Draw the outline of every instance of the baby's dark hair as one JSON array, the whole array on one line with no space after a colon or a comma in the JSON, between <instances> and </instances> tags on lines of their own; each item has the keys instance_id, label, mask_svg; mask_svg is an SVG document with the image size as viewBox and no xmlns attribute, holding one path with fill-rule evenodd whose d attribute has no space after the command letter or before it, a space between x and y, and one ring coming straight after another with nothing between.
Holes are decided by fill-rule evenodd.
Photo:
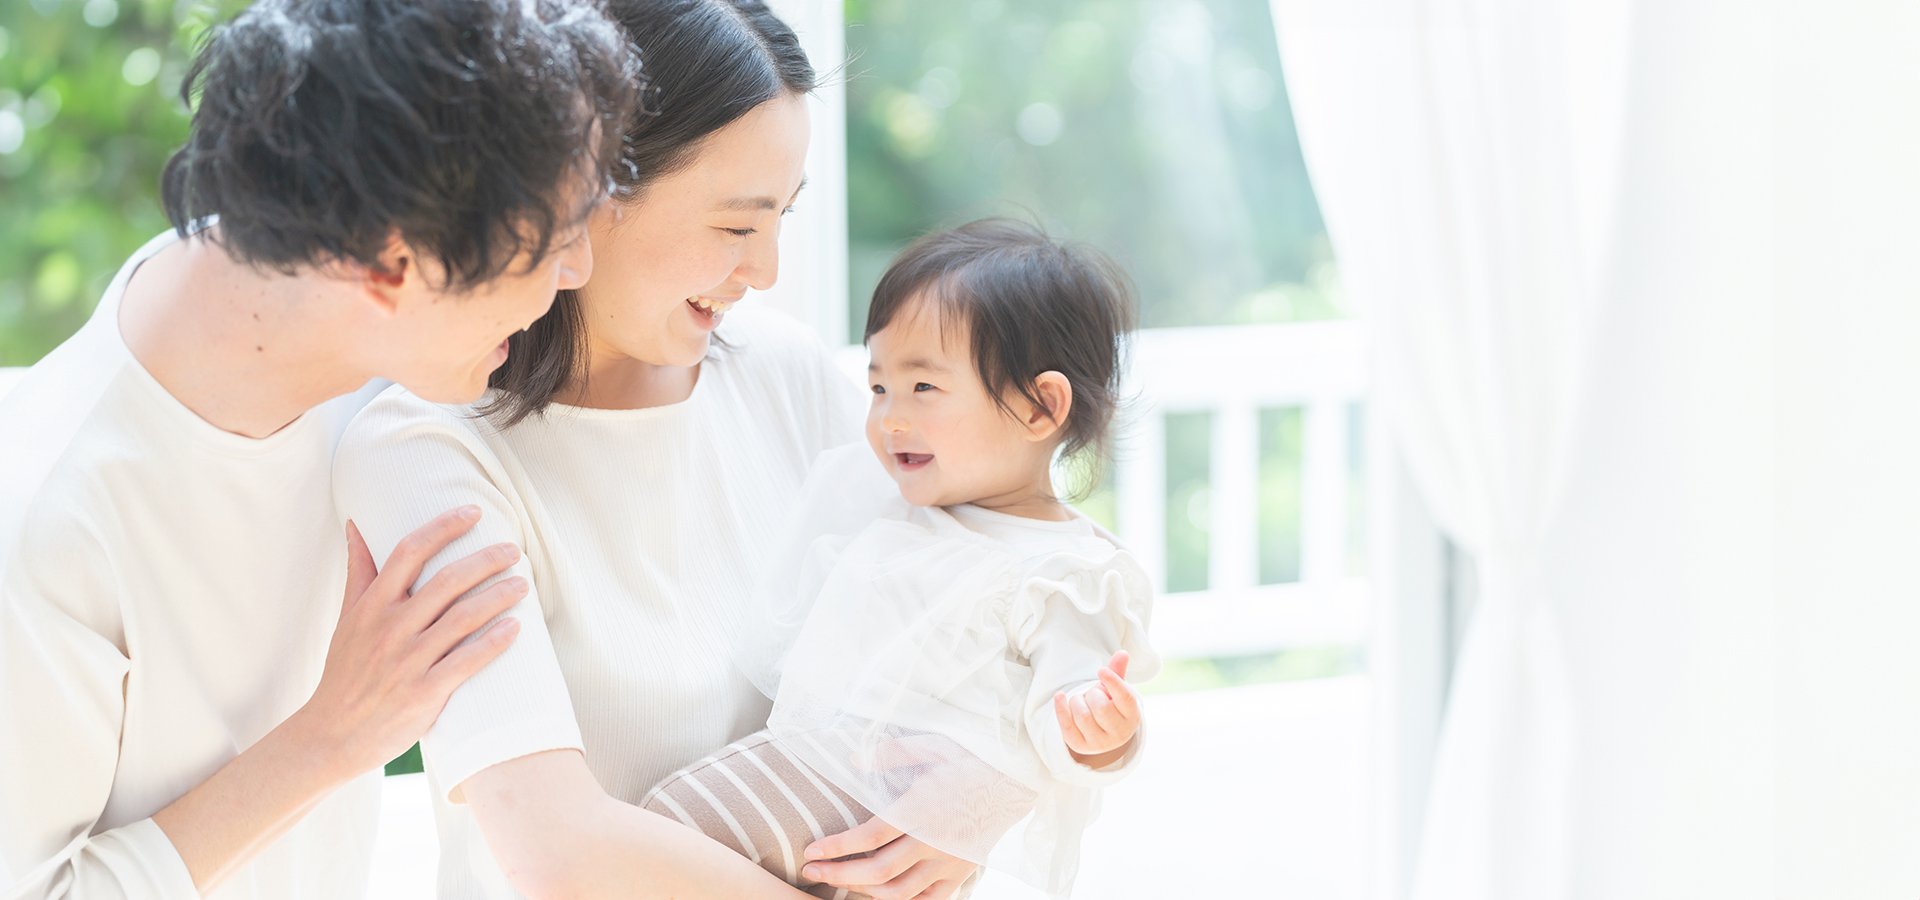
<instances>
[{"instance_id":1,"label":"baby's dark hair","mask_svg":"<svg viewBox=\"0 0 1920 900\"><path fill-rule=\"evenodd\" d=\"M988 218L920 238L895 260L875 288L863 336L869 340L921 297L947 321L963 321L969 328L973 364L1001 410L1014 415L1010 400L1015 394L1044 409L1033 382L1042 372L1057 371L1067 378L1073 392L1060 452L1070 458L1089 450L1096 464L1108 456L1110 426L1118 407L1124 340L1133 329L1136 299L1130 278L1110 256L1082 243L1056 241L1038 226L1007 218Z\"/></svg>"}]
</instances>

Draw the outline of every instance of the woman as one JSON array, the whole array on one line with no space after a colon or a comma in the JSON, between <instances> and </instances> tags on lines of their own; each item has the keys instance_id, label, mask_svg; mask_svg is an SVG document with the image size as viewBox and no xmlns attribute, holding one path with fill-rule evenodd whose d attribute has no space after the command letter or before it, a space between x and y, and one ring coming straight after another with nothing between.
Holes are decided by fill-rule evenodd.
<instances>
[{"instance_id":1,"label":"woman","mask_svg":"<svg viewBox=\"0 0 1920 900\"><path fill-rule=\"evenodd\" d=\"M800 190L809 125L804 99L815 77L793 33L756 0L615 0L609 9L641 50L651 98L630 131L618 198L590 226L597 270L581 291L563 293L550 314L515 340L489 400L478 409L435 406L396 388L372 403L344 436L336 466L337 499L379 552L412 523L458 499L484 508L480 526L428 566L423 578L470 546L511 540L526 556L512 571L533 585L515 614L524 627L516 645L453 697L423 745L441 830L441 896L467 898L570 896L793 897L804 896L706 837L632 805L657 779L764 724L769 704L730 664L732 629L750 591L758 550L772 540L816 453L858 438L864 398L830 363L819 342L793 322L731 309L747 292L775 281L779 218ZM900 837L866 860L823 864L819 880L858 885L879 897L949 897L974 866ZM873 848L892 835L876 827L831 843L836 855Z\"/></svg>"}]
</instances>

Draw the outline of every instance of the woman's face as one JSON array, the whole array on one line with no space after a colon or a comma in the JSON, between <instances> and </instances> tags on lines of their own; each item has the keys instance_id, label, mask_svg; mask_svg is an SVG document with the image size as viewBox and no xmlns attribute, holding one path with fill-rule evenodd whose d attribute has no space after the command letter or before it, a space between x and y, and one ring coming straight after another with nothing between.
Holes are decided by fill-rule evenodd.
<instances>
[{"instance_id":1,"label":"woman's face","mask_svg":"<svg viewBox=\"0 0 1920 900\"><path fill-rule=\"evenodd\" d=\"M803 96L785 95L766 102L704 140L690 165L653 183L636 201L606 204L590 224L590 238L596 267L580 294L594 362L625 358L655 365L692 367L706 355L710 333L749 289L765 290L774 284L778 267L777 239L782 216L800 190L809 135L809 116Z\"/></svg>"}]
</instances>

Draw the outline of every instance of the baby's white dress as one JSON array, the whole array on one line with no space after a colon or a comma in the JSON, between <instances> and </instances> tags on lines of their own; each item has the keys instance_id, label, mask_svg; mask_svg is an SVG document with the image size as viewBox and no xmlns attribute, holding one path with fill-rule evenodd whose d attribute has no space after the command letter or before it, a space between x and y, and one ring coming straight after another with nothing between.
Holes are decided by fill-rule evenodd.
<instances>
[{"instance_id":1,"label":"baby's white dress","mask_svg":"<svg viewBox=\"0 0 1920 900\"><path fill-rule=\"evenodd\" d=\"M810 473L793 527L767 566L736 658L744 672L775 700L768 729L781 748L892 825L942 850L999 869L1051 894L1066 894L1077 871L1080 835L1098 812L1098 788L1126 774L1139 756L1145 733L1138 734L1123 759L1099 771L1073 761L1061 735L1051 698L1098 687L1097 672L1118 649L1130 653L1129 682L1150 680L1161 664L1146 640L1153 596L1149 577L1113 535L1076 511L1068 523L1033 520L973 507L925 508L908 505L867 446L851 445L825 452Z\"/></svg>"}]
</instances>

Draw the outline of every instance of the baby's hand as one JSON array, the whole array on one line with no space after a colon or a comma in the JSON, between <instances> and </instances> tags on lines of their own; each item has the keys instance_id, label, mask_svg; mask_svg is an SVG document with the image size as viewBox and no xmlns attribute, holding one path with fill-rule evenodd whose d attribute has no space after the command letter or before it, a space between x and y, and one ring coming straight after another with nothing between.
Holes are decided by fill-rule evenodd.
<instances>
[{"instance_id":1,"label":"baby's hand","mask_svg":"<svg viewBox=\"0 0 1920 900\"><path fill-rule=\"evenodd\" d=\"M1124 679L1129 657L1125 651L1119 651L1098 674L1100 684L1070 699L1062 692L1055 692L1054 706L1065 742L1076 761L1100 769L1119 759L1139 728L1142 718L1138 695Z\"/></svg>"}]
</instances>

